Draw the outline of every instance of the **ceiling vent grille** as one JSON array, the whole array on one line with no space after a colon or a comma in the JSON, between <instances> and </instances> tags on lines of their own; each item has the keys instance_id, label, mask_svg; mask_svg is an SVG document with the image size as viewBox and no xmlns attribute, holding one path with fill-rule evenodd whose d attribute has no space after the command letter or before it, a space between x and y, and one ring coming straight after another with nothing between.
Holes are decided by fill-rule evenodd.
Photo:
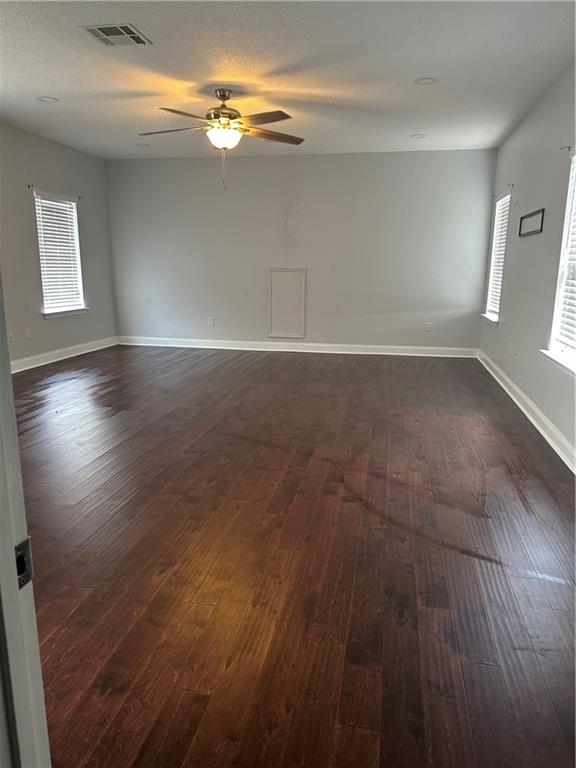
<instances>
[{"instance_id":1,"label":"ceiling vent grille","mask_svg":"<svg viewBox=\"0 0 576 768\"><path fill-rule=\"evenodd\" d=\"M112 46L127 45L149 45L153 42L142 34L132 24L121 24L117 25L109 24L103 24L94 26L84 27L88 32L106 45Z\"/></svg>"}]
</instances>

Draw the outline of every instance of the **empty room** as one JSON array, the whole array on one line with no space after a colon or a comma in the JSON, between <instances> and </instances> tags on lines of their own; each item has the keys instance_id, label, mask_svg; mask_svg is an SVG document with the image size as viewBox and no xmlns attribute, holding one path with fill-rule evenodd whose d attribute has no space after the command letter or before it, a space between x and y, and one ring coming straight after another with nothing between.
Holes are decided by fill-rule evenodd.
<instances>
[{"instance_id":1,"label":"empty room","mask_svg":"<svg viewBox=\"0 0 576 768\"><path fill-rule=\"evenodd\" d=\"M158 2L86 2L0 1L0 768L571 768L574 764L574 574L576 310L575 7L574 2Z\"/></svg>"}]
</instances>

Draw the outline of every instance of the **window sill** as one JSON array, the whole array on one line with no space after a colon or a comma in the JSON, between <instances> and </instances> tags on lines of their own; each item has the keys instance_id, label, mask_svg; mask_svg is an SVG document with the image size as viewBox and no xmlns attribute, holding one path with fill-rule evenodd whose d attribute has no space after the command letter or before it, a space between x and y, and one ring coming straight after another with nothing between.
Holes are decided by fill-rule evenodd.
<instances>
[{"instance_id":1,"label":"window sill","mask_svg":"<svg viewBox=\"0 0 576 768\"><path fill-rule=\"evenodd\" d=\"M499 316L497 314L493 313L482 313L481 317L496 325L498 325L499 320Z\"/></svg>"},{"instance_id":2,"label":"window sill","mask_svg":"<svg viewBox=\"0 0 576 768\"><path fill-rule=\"evenodd\" d=\"M91 308L88 306L87 306L66 310L61 310L46 312L42 312L43 318L48 319L58 317L62 317L84 313Z\"/></svg>"},{"instance_id":3,"label":"window sill","mask_svg":"<svg viewBox=\"0 0 576 768\"><path fill-rule=\"evenodd\" d=\"M565 371L573 375L576 375L576 359L568 353L559 352L546 349L540 349L541 353L551 360Z\"/></svg>"}]
</instances>

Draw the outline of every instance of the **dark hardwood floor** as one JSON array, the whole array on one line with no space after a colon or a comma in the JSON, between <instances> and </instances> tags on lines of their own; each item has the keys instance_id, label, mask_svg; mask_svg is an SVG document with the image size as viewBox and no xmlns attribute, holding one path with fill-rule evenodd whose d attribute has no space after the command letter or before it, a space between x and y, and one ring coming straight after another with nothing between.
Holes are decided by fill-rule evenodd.
<instances>
[{"instance_id":1,"label":"dark hardwood floor","mask_svg":"<svg viewBox=\"0 0 576 768\"><path fill-rule=\"evenodd\" d=\"M572 474L476 360L163 349L115 347L14 376L28 514L37 568L35 588L53 759L55 768L217 768L421 768L571 768L574 755L574 490Z\"/></svg>"}]
</instances>

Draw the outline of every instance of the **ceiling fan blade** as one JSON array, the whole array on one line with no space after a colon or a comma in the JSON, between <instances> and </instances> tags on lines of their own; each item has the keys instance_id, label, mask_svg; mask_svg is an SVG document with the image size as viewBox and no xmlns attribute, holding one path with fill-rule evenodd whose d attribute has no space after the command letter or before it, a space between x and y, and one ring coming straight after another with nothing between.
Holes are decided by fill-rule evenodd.
<instances>
[{"instance_id":1,"label":"ceiling fan blade","mask_svg":"<svg viewBox=\"0 0 576 768\"><path fill-rule=\"evenodd\" d=\"M190 117L203 122L208 123L212 122L204 117L195 115L194 114L178 110L172 108L160 107L161 110L173 113L179 115Z\"/></svg>"},{"instance_id":2,"label":"ceiling fan blade","mask_svg":"<svg viewBox=\"0 0 576 768\"><path fill-rule=\"evenodd\" d=\"M253 126L291 119L291 116L280 110L260 113L243 116L238 121L248 126Z\"/></svg>"},{"instance_id":3,"label":"ceiling fan blade","mask_svg":"<svg viewBox=\"0 0 576 768\"><path fill-rule=\"evenodd\" d=\"M138 136L146 136L158 134L163 134L167 133L194 130L204 130L204 126L190 126L190 127L175 129L171 129L154 131L139 133Z\"/></svg>"},{"instance_id":4,"label":"ceiling fan blade","mask_svg":"<svg viewBox=\"0 0 576 768\"><path fill-rule=\"evenodd\" d=\"M295 145L300 145L305 139L286 134L259 128L246 127L245 134L252 137L265 139L273 141Z\"/></svg>"}]
</instances>

